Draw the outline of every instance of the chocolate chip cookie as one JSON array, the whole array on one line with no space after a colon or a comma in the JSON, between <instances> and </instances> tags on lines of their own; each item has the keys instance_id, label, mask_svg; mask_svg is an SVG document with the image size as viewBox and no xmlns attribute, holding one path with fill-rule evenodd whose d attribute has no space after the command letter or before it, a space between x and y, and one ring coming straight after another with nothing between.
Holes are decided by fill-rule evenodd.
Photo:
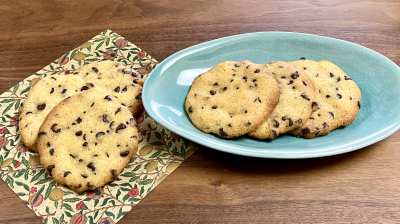
<instances>
[{"instance_id":1,"label":"chocolate chip cookie","mask_svg":"<svg viewBox=\"0 0 400 224\"><path fill-rule=\"evenodd\" d=\"M242 135L248 133L258 126L268 117L279 100L279 85L266 65L259 64L255 64L249 61L243 61L239 62L231 61L226 61L217 65L208 71L195 78L186 99L185 106L186 111L195 127L206 133L213 133L224 138L230 138Z\"/></svg>"},{"instance_id":2,"label":"chocolate chip cookie","mask_svg":"<svg viewBox=\"0 0 400 224\"><path fill-rule=\"evenodd\" d=\"M92 83L96 85L104 88L112 92L112 95L117 97L120 102L127 107L135 117L143 111L142 99L141 95L142 91L143 82L140 77L140 74L136 72L132 69L127 67L123 63L106 60L85 65L78 69L73 72L73 74L81 78L88 83Z\"/></svg>"},{"instance_id":3,"label":"chocolate chip cookie","mask_svg":"<svg viewBox=\"0 0 400 224\"><path fill-rule=\"evenodd\" d=\"M275 62L271 62L267 64L268 67L274 75L280 87L280 98L279 102L274 109L271 115L259 126L254 130L248 133L248 135L259 139L273 139L280 135L296 128L304 124L309 118L314 109L317 109L317 104L315 101L315 87L302 67L301 68L282 61Z\"/></svg>"},{"instance_id":4,"label":"chocolate chip cookie","mask_svg":"<svg viewBox=\"0 0 400 224\"><path fill-rule=\"evenodd\" d=\"M88 85L80 78L73 75L56 75L54 76L48 76L43 78L32 87L28 93L27 99L23 103L23 107L20 107L19 111L20 115L19 120L19 125L21 137L27 147L37 152L36 146L39 129L48 114L59 102L68 97L86 90L94 85L88 84Z\"/></svg>"},{"instance_id":5,"label":"chocolate chip cookie","mask_svg":"<svg viewBox=\"0 0 400 224\"><path fill-rule=\"evenodd\" d=\"M312 113L308 121L300 127L290 131L291 134L299 137L308 138L313 138L317 136L325 135L329 133L333 130L339 127L348 125L355 120L357 114L361 106L361 92L356 83L344 72L336 65L329 61L324 60L319 62L303 59L296 61L290 63L303 69L308 75L314 84L315 85L316 93L317 110Z\"/></svg>"},{"instance_id":6,"label":"chocolate chip cookie","mask_svg":"<svg viewBox=\"0 0 400 224\"><path fill-rule=\"evenodd\" d=\"M63 185L66 185L79 193L88 190L93 190L101 187L107 183L113 181L121 172L132 157L136 154L138 146L138 138L137 123L131 112L124 106L109 92L98 87L95 87L88 91L66 98L54 108L48 115L39 131L39 136L37 145L41 158L41 163L54 180Z\"/></svg>"}]
</instances>

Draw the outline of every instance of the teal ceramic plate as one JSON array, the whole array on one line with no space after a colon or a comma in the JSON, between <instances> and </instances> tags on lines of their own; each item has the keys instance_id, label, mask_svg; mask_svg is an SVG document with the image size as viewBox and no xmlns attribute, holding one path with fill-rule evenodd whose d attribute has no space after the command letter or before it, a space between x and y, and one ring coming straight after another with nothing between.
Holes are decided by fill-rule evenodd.
<instances>
[{"instance_id":1,"label":"teal ceramic plate","mask_svg":"<svg viewBox=\"0 0 400 224\"><path fill-rule=\"evenodd\" d=\"M190 47L174 54L159 64L148 77L143 90L143 103L148 114L156 121L168 129L186 138L205 146L222 151L247 156L269 158L307 158L327 156L348 152L370 145L387 137L399 129L400 125L400 68L387 58L376 52L356 44L340 40L324 37L305 34L280 32L262 32L232 36L214 40ZM184 109L185 98L195 77L221 62L229 60L238 61L249 60L255 63L265 63L276 60L293 61L301 57L314 60L328 60L338 65L357 83L362 93L361 109L358 114L356 120L347 127L334 130L330 134L312 139L304 139L286 135L280 136L276 139L269 141L256 140L246 136L227 140L211 134L205 134L194 127Z\"/></svg>"}]
</instances>

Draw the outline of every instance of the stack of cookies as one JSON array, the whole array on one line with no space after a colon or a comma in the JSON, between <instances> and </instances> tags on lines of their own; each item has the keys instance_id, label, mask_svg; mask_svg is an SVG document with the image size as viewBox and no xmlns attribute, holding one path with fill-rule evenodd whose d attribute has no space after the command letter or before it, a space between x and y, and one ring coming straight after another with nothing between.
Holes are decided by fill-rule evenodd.
<instances>
[{"instance_id":1,"label":"stack of cookies","mask_svg":"<svg viewBox=\"0 0 400 224\"><path fill-rule=\"evenodd\" d=\"M222 62L206 72L196 77L186 98L185 107L190 119L196 128L206 133L212 133L224 138L232 138L246 134L257 139L273 139L285 133L308 139L327 134L338 127L349 125L355 119L360 107L361 92L356 83L336 65L328 61L322 61L318 62L302 58L298 61L288 62L276 61L265 64L255 64L249 61L236 62L232 61Z\"/></svg>"},{"instance_id":2,"label":"stack of cookies","mask_svg":"<svg viewBox=\"0 0 400 224\"><path fill-rule=\"evenodd\" d=\"M33 86L19 110L20 116L19 126L22 139L27 146L40 154L41 163L54 180L80 193L84 191L97 189L117 178L131 158L136 154L138 147L138 134L135 116L141 113L143 109L141 94L143 83L139 75L131 69L126 67L121 63L110 61L102 61L83 66L69 75L49 76L43 78Z\"/></svg>"}]
</instances>

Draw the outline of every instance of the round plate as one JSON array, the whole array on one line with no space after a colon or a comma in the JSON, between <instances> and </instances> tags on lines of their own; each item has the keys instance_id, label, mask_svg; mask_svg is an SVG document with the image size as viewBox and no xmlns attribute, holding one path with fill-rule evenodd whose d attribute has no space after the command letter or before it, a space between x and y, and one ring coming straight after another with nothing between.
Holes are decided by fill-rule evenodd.
<instances>
[{"instance_id":1,"label":"round plate","mask_svg":"<svg viewBox=\"0 0 400 224\"><path fill-rule=\"evenodd\" d=\"M269 158L308 158L332 155L348 152L367 146L385 138L399 129L400 125L400 68L386 57L372 50L350 42L319 36L305 34L281 32L261 32L244 34L217 39L190 47L174 54L159 64L152 72L146 80L143 91L143 101L146 111L154 120L170 130L186 138L203 145L221 151L247 156ZM311 139L298 138L288 135L283 135L273 140L258 140L245 136L232 139L223 139L214 135L204 133L194 127L185 111L184 104L192 82L195 77L223 61L236 61L249 60L255 63L266 63L270 61L294 61L302 57L312 60L328 60L336 64L357 83L362 93L361 108L355 121L346 127L337 129L327 135Z\"/></svg>"}]
</instances>

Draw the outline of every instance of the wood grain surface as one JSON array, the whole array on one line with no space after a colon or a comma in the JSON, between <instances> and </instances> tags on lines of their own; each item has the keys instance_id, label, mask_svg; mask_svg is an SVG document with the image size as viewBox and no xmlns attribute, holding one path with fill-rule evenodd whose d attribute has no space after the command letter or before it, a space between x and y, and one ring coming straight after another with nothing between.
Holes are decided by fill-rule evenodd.
<instances>
[{"instance_id":1,"label":"wood grain surface","mask_svg":"<svg viewBox=\"0 0 400 224\"><path fill-rule=\"evenodd\" d=\"M111 1L97 0L75 1L53 1L49 0L33 1L10 1L0 0L0 93L5 91L65 53L106 29L110 29L125 37L159 61L184 48L213 39L241 33L264 31L285 31L307 33L337 38L360 44L378 52L400 65L400 0L365 1L361 0L334 0L330 1L314 0L283 1L259 0L244 1L236 0L209 1L205 0ZM398 131L385 140L354 152L324 158L295 160L279 160L248 158L227 154L202 147L147 196L118 223L400 223L400 132ZM42 223L4 182L0 180L0 223Z\"/></svg>"}]
</instances>

